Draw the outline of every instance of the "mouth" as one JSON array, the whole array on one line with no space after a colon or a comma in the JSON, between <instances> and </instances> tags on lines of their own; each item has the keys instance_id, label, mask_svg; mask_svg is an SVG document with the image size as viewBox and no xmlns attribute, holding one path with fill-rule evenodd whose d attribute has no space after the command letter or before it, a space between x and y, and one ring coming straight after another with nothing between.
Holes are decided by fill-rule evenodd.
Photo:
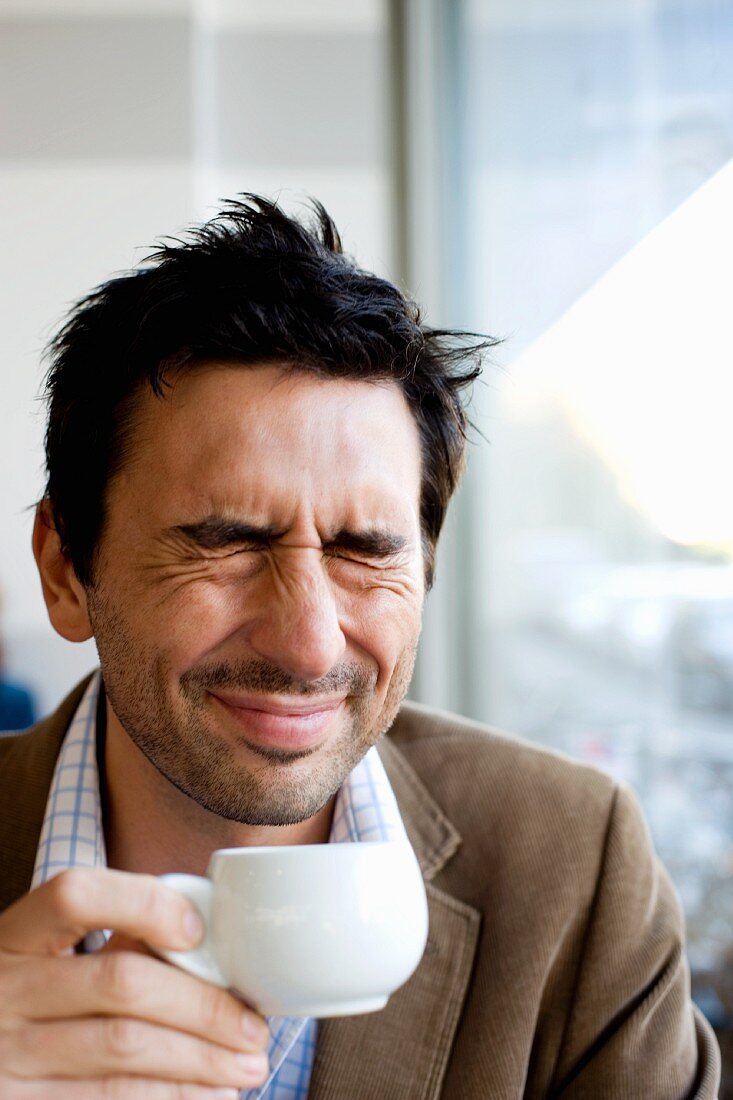
<instances>
[{"instance_id":1,"label":"mouth","mask_svg":"<svg viewBox=\"0 0 733 1100\"><path fill-rule=\"evenodd\" d=\"M220 691L208 693L241 733L243 741L255 747L295 751L313 750L324 742L343 711L346 699L345 695L320 697L279 697Z\"/></svg>"}]
</instances>

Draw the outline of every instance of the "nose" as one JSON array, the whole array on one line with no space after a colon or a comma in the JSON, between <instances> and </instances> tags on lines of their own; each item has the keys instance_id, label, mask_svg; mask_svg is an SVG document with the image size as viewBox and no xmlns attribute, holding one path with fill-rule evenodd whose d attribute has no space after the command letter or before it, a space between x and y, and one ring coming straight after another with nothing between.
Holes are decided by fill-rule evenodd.
<instances>
[{"instance_id":1,"label":"nose","mask_svg":"<svg viewBox=\"0 0 733 1100\"><path fill-rule=\"evenodd\" d=\"M339 620L338 608L332 584L325 572L321 554L315 549L306 548L284 554L282 560L270 566L259 603L259 613L249 632L249 643L256 652L299 680L310 681L324 677L343 656L346 642Z\"/></svg>"}]
</instances>

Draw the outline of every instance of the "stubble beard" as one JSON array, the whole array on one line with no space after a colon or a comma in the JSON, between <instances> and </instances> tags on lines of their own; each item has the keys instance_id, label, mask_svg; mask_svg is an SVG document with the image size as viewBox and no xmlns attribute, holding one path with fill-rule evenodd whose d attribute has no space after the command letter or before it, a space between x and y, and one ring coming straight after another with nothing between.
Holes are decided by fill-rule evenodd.
<instances>
[{"instance_id":1,"label":"stubble beard","mask_svg":"<svg viewBox=\"0 0 733 1100\"><path fill-rule=\"evenodd\" d=\"M86 594L106 692L111 707L129 738L167 781L213 815L251 826L281 826L297 824L315 815L333 797L354 767L391 726L410 683L415 661L416 641L406 646L398 658L381 708L375 716L372 712L376 672L351 662L338 665L319 681L297 682L276 666L259 659L197 667L179 676L178 709L173 706L166 689L171 681L160 653L135 641L126 623L97 587ZM209 688L288 694L347 694L341 728L325 748L294 753L252 747L247 749L248 762L242 762L234 740L215 730Z\"/></svg>"}]
</instances>

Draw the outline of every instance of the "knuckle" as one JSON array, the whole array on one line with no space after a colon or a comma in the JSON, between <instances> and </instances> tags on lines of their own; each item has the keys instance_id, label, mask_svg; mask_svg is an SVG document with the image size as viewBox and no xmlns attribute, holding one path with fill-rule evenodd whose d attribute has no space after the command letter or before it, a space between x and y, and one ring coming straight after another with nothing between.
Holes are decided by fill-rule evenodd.
<instances>
[{"instance_id":1,"label":"knuckle","mask_svg":"<svg viewBox=\"0 0 733 1100\"><path fill-rule=\"evenodd\" d=\"M207 1031L217 1035L227 1036L236 1031L236 1024L234 1018L236 1011L228 996L216 987L202 984L201 989L201 1002L199 1008L200 1018L206 1026Z\"/></svg>"},{"instance_id":2,"label":"knuckle","mask_svg":"<svg viewBox=\"0 0 733 1100\"><path fill-rule=\"evenodd\" d=\"M141 1027L135 1020L123 1017L113 1017L102 1022L101 1028L102 1034L101 1041L102 1049L114 1059L124 1064L132 1063L141 1053L144 1047L144 1039Z\"/></svg>"},{"instance_id":3,"label":"knuckle","mask_svg":"<svg viewBox=\"0 0 733 1100\"><path fill-rule=\"evenodd\" d=\"M90 891L90 880L87 871L82 868L72 868L64 871L53 878L49 884L49 900L55 911L66 917L76 918L82 913Z\"/></svg>"},{"instance_id":4,"label":"knuckle","mask_svg":"<svg viewBox=\"0 0 733 1100\"><path fill-rule=\"evenodd\" d=\"M99 957L99 965L98 982L107 998L115 1005L126 1005L137 1000L142 990L140 958L133 952L113 951Z\"/></svg>"},{"instance_id":5,"label":"knuckle","mask_svg":"<svg viewBox=\"0 0 733 1100\"><path fill-rule=\"evenodd\" d=\"M167 928L173 920L177 921L178 917L179 903L178 897L165 889L155 876L149 875L142 875L140 884L142 891L140 902L146 918L150 923L161 928Z\"/></svg>"}]
</instances>

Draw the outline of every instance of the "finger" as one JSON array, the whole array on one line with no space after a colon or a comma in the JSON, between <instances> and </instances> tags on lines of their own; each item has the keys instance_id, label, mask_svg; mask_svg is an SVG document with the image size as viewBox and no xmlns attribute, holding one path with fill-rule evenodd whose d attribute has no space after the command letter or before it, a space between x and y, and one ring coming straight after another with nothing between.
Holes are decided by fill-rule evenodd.
<instances>
[{"instance_id":1,"label":"finger","mask_svg":"<svg viewBox=\"0 0 733 1100\"><path fill-rule=\"evenodd\" d=\"M211 1086L247 1088L263 1084L267 1076L267 1061L264 1055L238 1052L174 1030L127 1017L111 1017L58 1022L35 1022L0 1033L0 1063L6 1076L35 1080L39 1077L95 1077L131 1074L171 1081Z\"/></svg>"},{"instance_id":2,"label":"finger","mask_svg":"<svg viewBox=\"0 0 733 1100\"><path fill-rule=\"evenodd\" d=\"M62 873L18 900L0 915L0 950L36 954L60 954L78 942L90 931L111 928L156 947L185 950L200 940L202 933L200 916L190 902L153 876L95 868L73 868Z\"/></svg>"},{"instance_id":3,"label":"finger","mask_svg":"<svg viewBox=\"0 0 733 1100\"><path fill-rule=\"evenodd\" d=\"M129 1016L171 1027L238 1050L255 1052L264 1050L269 1042L269 1030L263 1018L226 991L150 956L133 952L110 951L88 956L24 961L5 974L2 983L3 1012L20 1019L50 1020L96 1015Z\"/></svg>"},{"instance_id":4,"label":"finger","mask_svg":"<svg viewBox=\"0 0 733 1100\"><path fill-rule=\"evenodd\" d=\"M16 1079L12 1082L0 1079L0 1096L5 1100L239 1100L240 1089L225 1087L221 1088L159 1081L137 1077L110 1077L103 1079L89 1080L69 1079L62 1081L41 1080L23 1081Z\"/></svg>"}]
</instances>

